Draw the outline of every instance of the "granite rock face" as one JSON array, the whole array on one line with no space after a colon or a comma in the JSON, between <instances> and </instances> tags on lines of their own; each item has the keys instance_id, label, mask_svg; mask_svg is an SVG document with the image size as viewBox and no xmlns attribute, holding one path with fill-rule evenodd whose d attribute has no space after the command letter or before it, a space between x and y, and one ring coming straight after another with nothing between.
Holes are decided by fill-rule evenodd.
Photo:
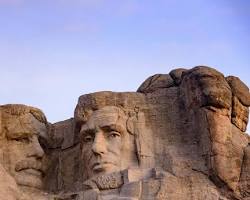
<instances>
[{"instance_id":1,"label":"granite rock face","mask_svg":"<svg viewBox=\"0 0 250 200\"><path fill-rule=\"evenodd\" d=\"M237 78L232 76L226 77L215 69L204 66L198 66L191 69L176 69L167 74L157 74L148 78L141 85L136 92L98 92L80 96L76 106L73 118L52 124L48 123L40 110L31 107L20 105L7 105L1 106L1 118L0 179L5 180L0 182L0 199L8 199L12 200L23 198L37 199L86 200L191 200L250 200L250 136L245 133L248 121L249 111L249 88ZM30 164L32 169L36 169L36 179L23 178L30 181L24 188L22 182L18 182L17 173L29 167L29 161L21 162L25 167L18 166L11 170L9 159L16 151L23 152L24 155L31 155L36 164ZM14 147L22 149L10 151L5 144L12 144L13 140L20 143ZM39 143L26 142L26 137L38 139ZM30 150L34 154L27 154L25 147L28 143Z\"/></svg>"},{"instance_id":2,"label":"granite rock face","mask_svg":"<svg viewBox=\"0 0 250 200\"><path fill-rule=\"evenodd\" d=\"M13 199L28 200L32 199L43 200L48 199L47 193L42 192L43 184L43 177L47 170L44 162L46 147L44 141L48 140L47 132L48 124L45 116L42 111L36 108L19 104L9 104L7 105L0 106L0 123L0 172L1 174L0 179L1 189L0 196L2 200Z\"/></svg>"}]
</instances>

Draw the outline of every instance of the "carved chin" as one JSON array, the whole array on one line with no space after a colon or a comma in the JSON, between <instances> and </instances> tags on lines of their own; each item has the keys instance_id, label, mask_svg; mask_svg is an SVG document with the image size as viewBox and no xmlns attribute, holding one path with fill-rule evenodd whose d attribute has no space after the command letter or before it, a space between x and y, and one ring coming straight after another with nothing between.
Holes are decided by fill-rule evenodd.
<instances>
[{"instance_id":1,"label":"carved chin","mask_svg":"<svg viewBox=\"0 0 250 200\"><path fill-rule=\"evenodd\" d=\"M26 171L22 171L15 174L15 179L18 185L23 186L35 188L40 189L42 189L43 186L42 181L41 175L34 171L33 173L32 170L28 170Z\"/></svg>"}]
</instances>

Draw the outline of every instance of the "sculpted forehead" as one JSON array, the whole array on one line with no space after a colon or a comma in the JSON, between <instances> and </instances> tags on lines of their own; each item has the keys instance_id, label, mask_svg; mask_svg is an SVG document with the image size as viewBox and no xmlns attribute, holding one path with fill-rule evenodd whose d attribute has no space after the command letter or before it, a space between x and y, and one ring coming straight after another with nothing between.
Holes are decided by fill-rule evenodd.
<instances>
[{"instance_id":1,"label":"sculpted forehead","mask_svg":"<svg viewBox=\"0 0 250 200\"><path fill-rule=\"evenodd\" d=\"M125 129L126 119L126 117L123 111L117 107L112 106L108 106L106 107L105 107L92 113L92 114L86 124L84 125L83 126L81 130L82 131L90 129L94 129L97 127L102 127L118 125L121 128Z\"/></svg>"},{"instance_id":2,"label":"sculpted forehead","mask_svg":"<svg viewBox=\"0 0 250 200\"><path fill-rule=\"evenodd\" d=\"M32 114L28 113L20 116L16 116L10 115L5 118L5 123L4 123L7 133L6 131L6 136L9 138L14 138L30 136L35 135L41 135L45 134L46 130L46 125L37 120Z\"/></svg>"}]
</instances>

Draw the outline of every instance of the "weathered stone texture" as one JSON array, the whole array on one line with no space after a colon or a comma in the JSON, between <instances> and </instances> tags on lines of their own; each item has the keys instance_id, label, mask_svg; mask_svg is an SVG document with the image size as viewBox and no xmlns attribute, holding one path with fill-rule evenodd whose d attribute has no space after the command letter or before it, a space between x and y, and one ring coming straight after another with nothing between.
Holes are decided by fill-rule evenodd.
<instances>
[{"instance_id":1,"label":"weathered stone texture","mask_svg":"<svg viewBox=\"0 0 250 200\"><path fill-rule=\"evenodd\" d=\"M74 136L75 122L73 118L67 120L55 123L50 125L49 138L47 146L50 148L47 154L49 166L45 179L45 189L51 192L58 193L61 191L66 191L77 190L77 183L81 180L80 167L80 146L75 137Z\"/></svg>"},{"instance_id":2,"label":"weathered stone texture","mask_svg":"<svg viewBox=\"0 0 250 200\"><path fill-rule=\"evenodd\" d=\"M232 123L237 127L243 132L245 132L247 128L248 119L249 115L249 111L248 107L247 107L240 103L240 102L236 96L233 96L232 114L231 117Z\"/></svg>"},{"instance_id":3,"label":"weathered stone texture","mask_svg":"<svg viewBox=\"0 0 250 200\"><path fill-rule=\"evenodd\" d=\"M0 199L13 200L21 200L21 199L25 200L25 198L23 194L18 187L13 177L9 175L5 169L0 165Z\"/></svg>"},{"instance_id":4,"label":"weathered stone texture","mask_svg":"<svg viewBox=\"0 0 250 200\"><path fill-rule=\"evenodd\" d=\"M0 106L0 119L1 123L0 136L0 160L1 182L0 180L1 188L0 195L1 199L6 200L10 199L27 200L37 199L38 200L45 200L50 197L44 192L42 192L43 184L43 178L46 171L45 165L43 165L46 148L46 144L43 142L48 140L47 130L48 126L46 118L42 111L36 108L19 104L10 104L6 105Z\"/></svg>"},{"instance_id":5,"label":"weathered stone texture","mask_svg":"<svg viewBox=\"0 0 250 200\"><path fill-rule=\"evenodd\" d=\"M244 161L242 167L240 182L240 190L243 197L248 198L250 197L250 144L248 144L248 146L244 148Z\"/></svg>"},{"instance_id":6,"label":"weathered stone texture","mask_svg":"<svg viewBox=\"0 0 250 200\"><path fill-rule=\"evenodd\" d=\"M177 68L179 69L175 69L171 71L170 71L169 75L173 78L175 85L179 86L182 80L182 76L183 72L184 72L188 70L183 68Z\"/></svg>"},{"instance_id":7,"label":"weathered stone texture","mask_svg":"<svg viewBox=\"0 0 250 200\"><path fill-rule=\"evenodd\" d=\"M157 74L155 75L150 77L146 80L142 84L138 89L137 92L147 93L152 92L158 89L162 88L166 88L174 86L174 81L170 75L166 74Z\"/></svg>"},{"instance_id":8,"label":"weathered stone texture","mask_svg":"<svg viewBox=\"0 0 250 200\"><path fill-rule=\"evenodd\" d=\"M239 99L242 104L246 106L250 106L250 97L249 88L237 77L231 76L227 76L226 79L230 86L232 90L232 93Z\"/></svg>"},{"instance_id":9,"label":"weathered stone texture","mask_svg":"<svg viewBox=\"0 0 250 200\"><path fill-rule=\"evenodd\" d=\"M47 169L43 182L45 187L41 190L47 191L51 195L45 195L47 199L76 200L202 200L250 200L250 136L245 133L248 121L249 92L248 87L237 78L232 76L226 77L215 69L204 66L198 66L188 70L181 68L173 70L168 74L157 74L146 79L141 85L136 92L98 92L80 96L74 112L74 118L53 124L47 124L47 132L40 140L46 154L44 165ZM2 185L8 191L10 185L14 187L13 192L6 192L10 195L16 195L19 190L18 185L12 184L10 179L9 184ZM7 129L13 133L12 129L22 130L22 124L12 125ZM36 120L29 122L37 127ZM3 193L0 189L0 198Z\"/></svg>"}]
</instances>

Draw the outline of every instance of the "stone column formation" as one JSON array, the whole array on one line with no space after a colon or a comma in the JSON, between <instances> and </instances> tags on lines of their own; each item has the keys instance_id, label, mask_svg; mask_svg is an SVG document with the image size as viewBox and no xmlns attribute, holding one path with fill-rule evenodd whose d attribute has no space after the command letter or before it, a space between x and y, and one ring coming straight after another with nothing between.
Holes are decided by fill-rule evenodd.
<instances>
[{"instance_id":1,"label":"stone column formation","mask_svg":"<svg viewBox=\"0 0 250 200\"><path fill-rule=\"evenodd\" d=\"M52 124L48 122L40 109L18 104L0 105L0 200L7 200L144 200L250 200L250 136L246 132L249 114L250 98L249 88L238 78L233 76L226 77L215 69L204 66L198 66L191 69L174 69L168 74L156 74L146 79L141 85L136 92L97 92L80 96L72 118Z\"/></svg>"}]
</instances>

